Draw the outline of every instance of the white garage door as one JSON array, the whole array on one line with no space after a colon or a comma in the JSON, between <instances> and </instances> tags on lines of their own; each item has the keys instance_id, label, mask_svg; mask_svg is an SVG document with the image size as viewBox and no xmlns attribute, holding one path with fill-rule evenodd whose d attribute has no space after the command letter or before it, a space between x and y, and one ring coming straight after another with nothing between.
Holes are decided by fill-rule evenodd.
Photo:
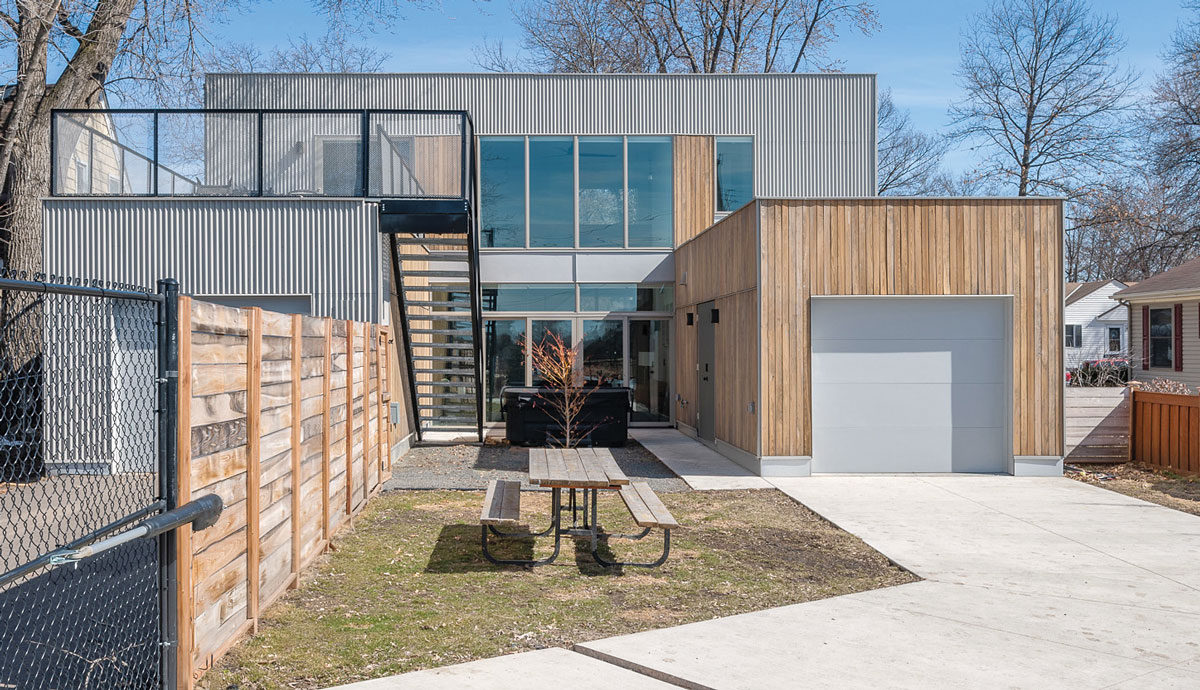
<instances>
[{"instance_id":1,"label":"white garage door","mask_svg":"<svg viewBox=\"0 0 1200 690\"><path fill-rule=\"evenodd\" d=\"M1008 423L1009 373L1007 300L1000 298L813 298L811 302L813 455L812 472L1007 472L1010 460Z\"/></svg>"}]
</instances>

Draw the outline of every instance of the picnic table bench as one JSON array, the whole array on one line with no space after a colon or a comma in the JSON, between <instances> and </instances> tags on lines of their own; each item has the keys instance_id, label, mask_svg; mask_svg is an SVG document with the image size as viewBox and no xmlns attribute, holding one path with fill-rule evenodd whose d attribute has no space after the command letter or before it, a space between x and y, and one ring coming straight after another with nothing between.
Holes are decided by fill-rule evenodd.
<instances>
[{"instance_id":1,"label":"picnic table bench","mask_svg":"<svg viewBox=\"0 0 1200 690\"><path fill-rule=\"evenodd\" d=\"M520 482L512 480L493 480L489 482L480 517L482 546L485 557L493 563L535 566L553 562L559 556L562 535L589 538L593 558L603 567L622 566L655 567L666 561L670 548L670 531L680 526L653 490L645 482L631 482L614 460L609 450L604 448L552 449L530 448L528 470L530 485L551 489L551 525L541 532L504 532L497 528L520 526ZM639 540L647 536L653 529L663 530L664 546L661 556L653 562L643 563L608 561L598 553L599 545L613 538ZM488 533L504 538L525 538L554 535L553 555L539 560L500 559L491 554L488 545ZM597 506L600 491L615 491L622 499L633 520L643 530L636 534L615 534L602 531L598 525ZM562 511L564 507L571 513L571 527L563 528ZM561 492L564 488L569 491L569 502L563 506Z\"/></svg>"}]
</instances>

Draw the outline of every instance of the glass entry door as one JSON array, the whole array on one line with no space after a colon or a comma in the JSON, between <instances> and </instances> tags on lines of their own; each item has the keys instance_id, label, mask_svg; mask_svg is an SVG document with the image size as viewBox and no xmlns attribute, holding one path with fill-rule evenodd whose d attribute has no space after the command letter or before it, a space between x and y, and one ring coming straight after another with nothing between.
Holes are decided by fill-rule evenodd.
<instances>
[{"instance_id":1,"label":"glass entry door","mask_svg":"<svg viewBox=\"0 0 1200 690\"><path fill-rule=\"evenodd\" d=\"M507 386L537 386L543 383L525 344L526 335L533 344L542 342L551 334L557 334L566 344L580 347L582 356L581 369L585 381L611 387L629 386L632 390L633 408L630 423L649 425L669 424L671 420L671 321L665 318L639 318L630 316L552 318L510 316L484 319L486 420L490 422L501 422L502 389Z\"/></svg>"},{"instance_id":2,"label":"glass entry door","mask_svg":"<svg viewBox=\"0 0 1200 690\"><path fill-rule=\"evenodd\" d=\"M670 373L671 367L670 324L667 320L632 319L628 320L629 344L629 384L633 392L633 407L631 422L670 422Z\"/></svg>"}]
</instances>

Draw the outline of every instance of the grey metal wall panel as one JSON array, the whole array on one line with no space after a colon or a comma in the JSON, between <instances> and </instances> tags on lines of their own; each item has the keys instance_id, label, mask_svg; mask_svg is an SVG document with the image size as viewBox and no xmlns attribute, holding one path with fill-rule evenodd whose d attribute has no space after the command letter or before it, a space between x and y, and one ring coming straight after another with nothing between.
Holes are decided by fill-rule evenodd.
<instances>
[{"instance_id":1,"label":"grey metal wall panel","mask_svg":"<svg viewBox=\"0 0 1200 690\"><path fill-rule=\"evenodd\" d=\"M153 286L158 278L175 277L186 294L235 295L312 295L313 315L376 322L386 320L384 273L385 261L376 205L359 200L333 199L224 199L50 198L43 202L45 272L57 275Z\"/></svg>"},{"instance_id":2,"label":"grey metal wall panel","mask_svg":"<svg viewBox=\"0 0 1200 690\"><path fill-rule=\"evenodd\" d=\"M206 78L206 105L211 108L328 108L463 109L471 113L478 135L532 134L722 134L755 136L755 194L760 197L835 196L873 196L876 184L876 81L874 75L814 74L656 75L404 74L361 75L211 74Z\"/></svg>"}]
</instances>

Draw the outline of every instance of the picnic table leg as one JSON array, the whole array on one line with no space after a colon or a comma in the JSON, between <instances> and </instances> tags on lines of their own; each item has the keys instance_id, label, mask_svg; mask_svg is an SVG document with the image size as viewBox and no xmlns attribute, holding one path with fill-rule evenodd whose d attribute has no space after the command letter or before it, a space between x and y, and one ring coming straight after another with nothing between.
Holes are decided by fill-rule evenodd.
<instances>
[{"instance_id":1,"label":"picnic table leg","mask_svg":"<svg viewBox=\"0 0 1200 690\"><path fill-rule=\"evenodd\" d=\"M481 533L481 543L484 556L490 562L497 565L510 565L533 566L544 565L554 562L560 554L561 546L561 510L560 489L552 488L552 527L554 535L554 552L545 559L535 560L509 559L498 559L491 554L488 548L488 526L482 526Z\"/></svg>"},{"instance_id":2,"label":"picnic table leg","mask_svg":"<svg viewBox=\"0 0 1200 690\"><path fill-rule=\"evenodd\" d=\"M670 529L664 529L664 547L661 556L656 560L652 562L644 563L608 561L598 554L598 550L594 544L591 553L596 562L603 567L633 567L650 568L657 567L665 563L668 558L670 549Z\"/></svg>"}]
</instances>

